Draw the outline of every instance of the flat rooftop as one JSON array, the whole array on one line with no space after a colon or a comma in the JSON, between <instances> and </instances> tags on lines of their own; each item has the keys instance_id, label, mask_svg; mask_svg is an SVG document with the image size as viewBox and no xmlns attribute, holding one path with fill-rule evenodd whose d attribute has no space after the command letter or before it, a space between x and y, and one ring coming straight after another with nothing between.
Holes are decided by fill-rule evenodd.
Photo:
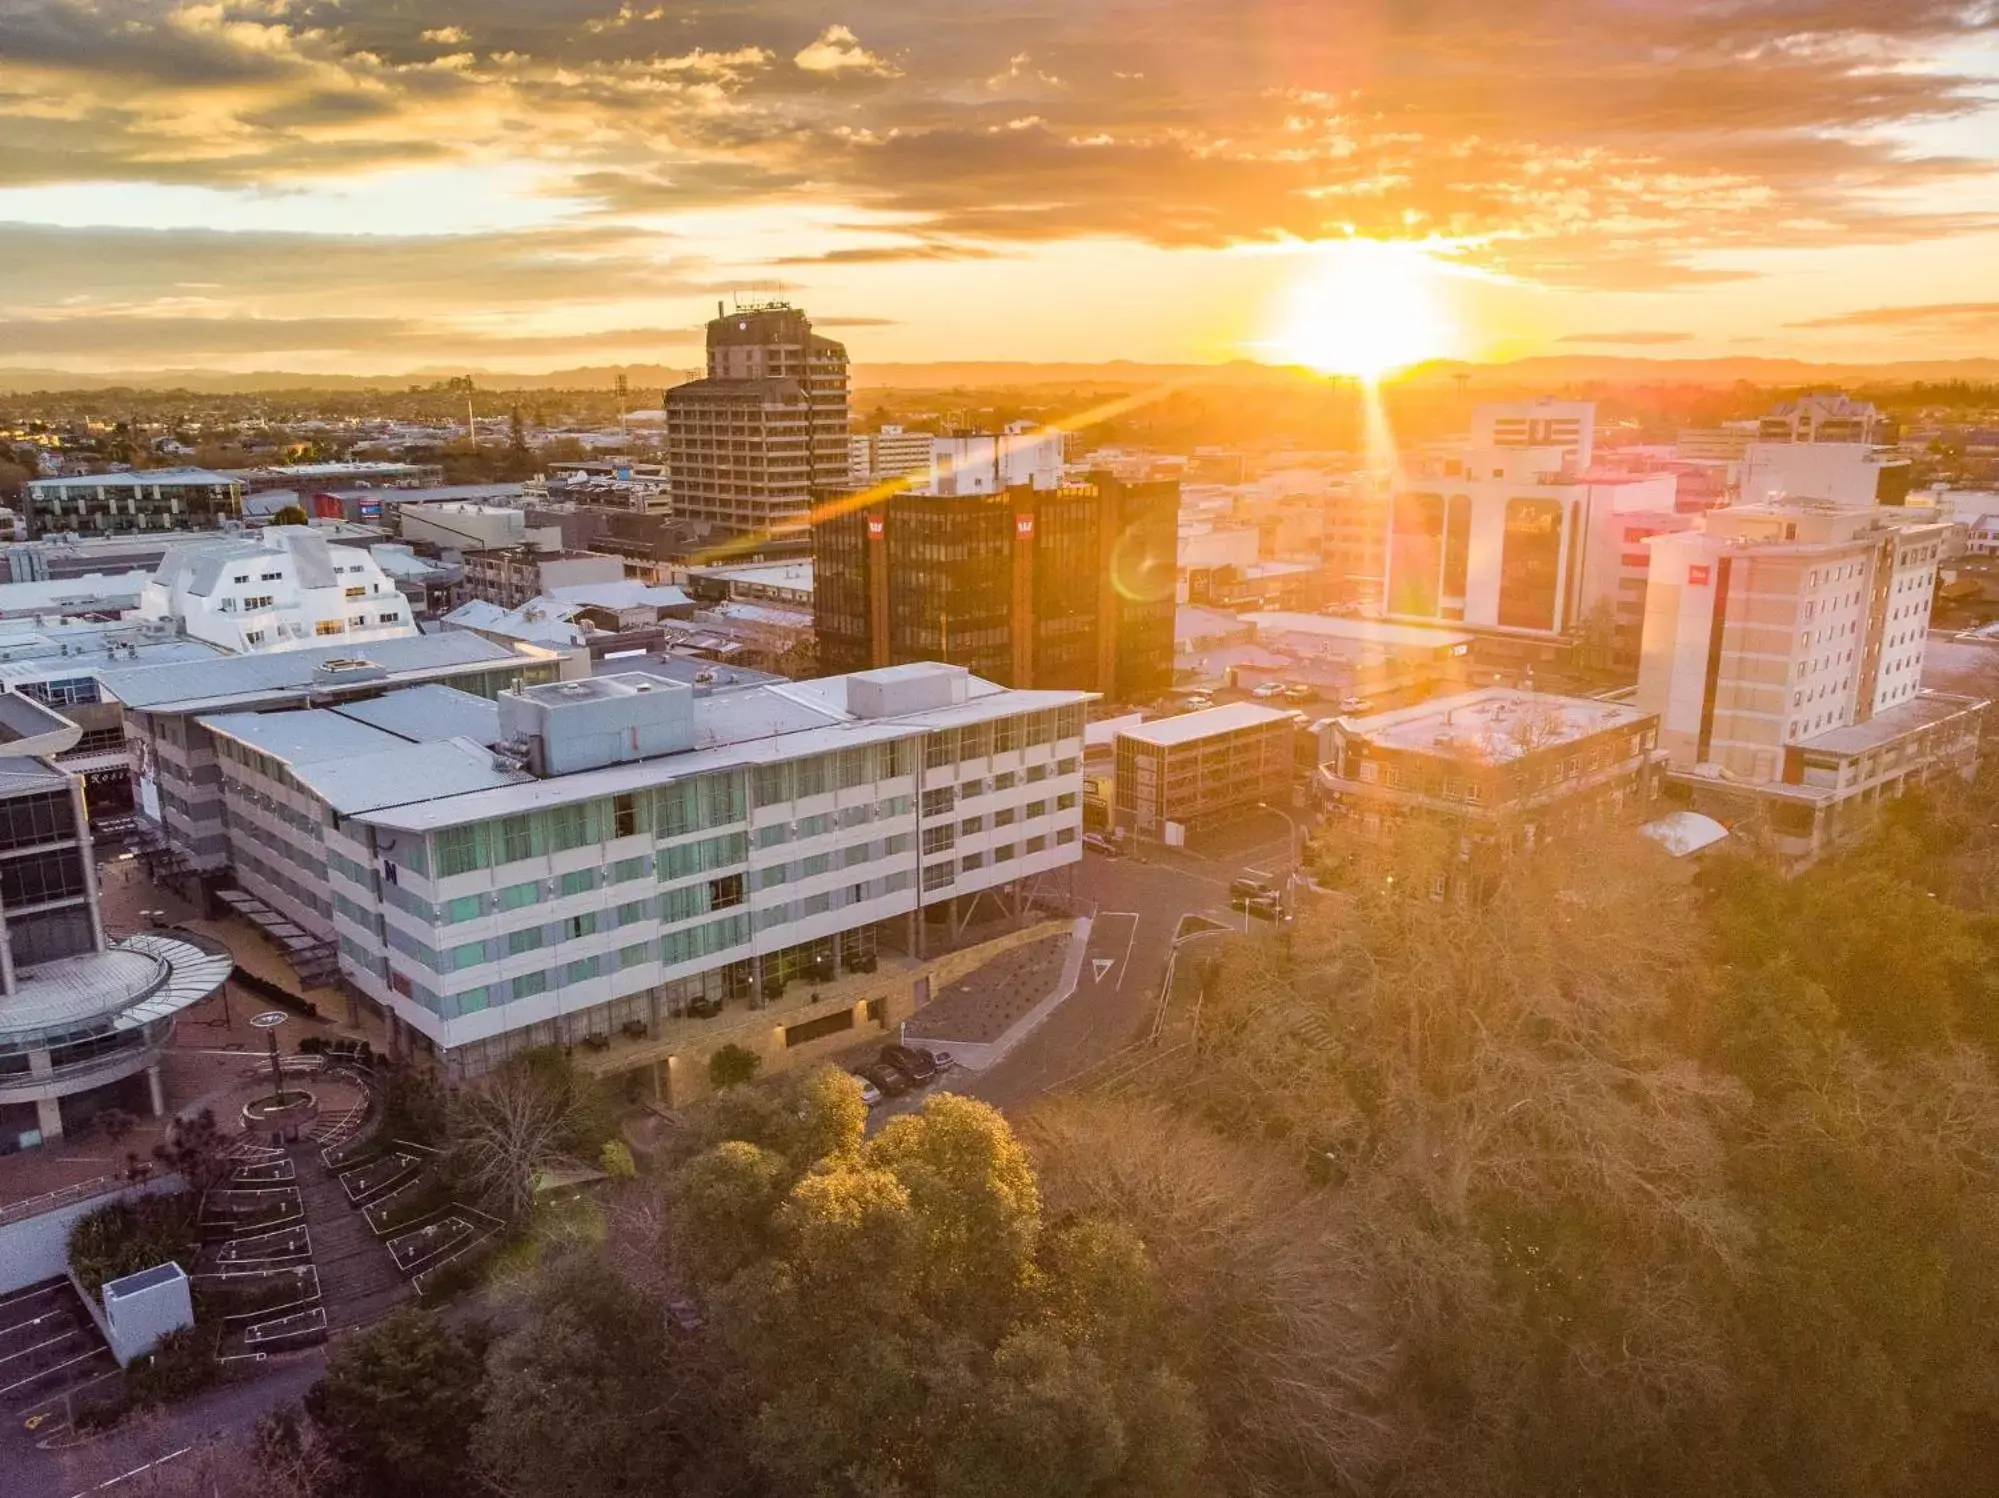
<instances>
[{"instance_id":1,"label":"flat rooftop","mask_svg":"<svg viewBox=\"0 0 1999 1498\"><path fill-rule=\"evenodd\" d=\"M799 591L811 591L814 584L814 564L810 559L732 565L714 566L698 569L697 576L729 582L758 585Z\"/></svg>"},{"instance_id":2,"label":"flat rooftop","mask_svg":"<svg viewBox=\"0 0 1999 1498\"><path fill-rule=\"evenodd\" d=\"M149 712L182 713L213 711L305 694L316 685L315 670L328 662L358 659L385 668L387 686L401 679L526 662L531 657L465 630L376 641L360 647L351 644L226 658L198 664L139 665L102 673L103 688L128 707Z\"/></svg>"},{"instance_id":3,"label":"flat rooftop","mask_svg":"<svg viewBox=\"0 0 1999 1498\"><path fill-rule=\"evenodd\" d=\"M92 613L118 614L136 608L150 573L143 569L135 569L116 573L93 573L78 577L0 583L0 616L11 617Z\"/></svg>"},{"instance_id":4,"label":"flat rooftop","mask_svg":"<svg viewBox=\"0 0 1999 1498\"><path fill-rule=\"evenodd\" d=\"M1629 704L1496 687L1436 699L1407 708L1345 721L1347 733L1383 748L1413 753L1471 755L1490 764L1504 763L1553 746L1643 722L1656 716Z\"/></svg>"},{"instance_id":5,"label":"flat rooftop","mask_svg":"<svg viewBox=\"0 0 1999 1498\"><path fill-rule=\"evenodd\" d=\"M1242 619L1256 627L1259 638L1287 634L1309 635L1326 640L1391 649L1439 649L1462 645L1469 646L1476 636L1460 631L1346 616L1335 616L1293 611L1261 611L1244 614Z\"/></svg>"},{"instance_id":6,"label":"flat rooftop","mask_svg":"<svg viewBox=\"0 0 1999 1498\"><path fill-rule=\"evenodd\" d=\"M52 489L149 486L161 484L226 486L238 481L227 475L194 467L182 467L122 472L97 473L31 480L30 489Z\"/></svg>"},{"instance_id":7,"label":"flat rooftop","mask_svg":"<svg viewBox=\"0 0 1999 1498\"><path fill-rule=\"evenodd\" d=\"M718 691L703 683L693 701L694 743L690 749L558 776L540 777L496 765L486 743L466 735L412 742L390 728L419 733L451 726L457 711L433 696L428 707L404 712L395 706L399 692L358 704L203 717L204 726L284 762L294 776L340 812L388 827L420 831L616 794L720 770L740 768L1087 701L1092 694L1075 691L1014 691L968 675L965 701L891 716L861 717L848 708L846 675L808 681L737 685ZM635 688L619 675L588 678L599 696L629 695ZM856 675L912 681L936 666L911 665ZM524 695L543 701L558 696L550 687L534 687Z\"/></svg>"},{"instance_id":8,"label":"flat rooftop","mask_svg":"<svg viewBox=\"0 0 1999 1498\"><path fill-rule=\"evenodd\" d=\"M1844 755L1858 755L1883 746L1923 728L1982 705L1987 699L1973 696L1924 691L1907 702L1878 714L1866 722L1833 729L1801 742L1802 750Z\"/></svg>"},{"instance_id":9,"label":"flat rooftop","mask_svg":"<svg viewBox=\"0 0 1999 1498\"><path fill-rule=\"evenodd\" d=\"M1290 724L1291 712L1250 703L1235 703L1155 720L1120 732L1118 736L1161 747L1174 747L1224 733L1281 722Z\"/></svg>"}]
</instances>

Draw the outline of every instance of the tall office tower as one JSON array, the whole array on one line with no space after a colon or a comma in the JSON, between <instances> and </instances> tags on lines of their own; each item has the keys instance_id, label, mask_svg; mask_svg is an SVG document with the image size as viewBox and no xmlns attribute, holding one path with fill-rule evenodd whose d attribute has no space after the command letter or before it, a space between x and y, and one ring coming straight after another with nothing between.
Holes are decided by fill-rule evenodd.
<instances>
[{"instance_id":1,"label":"tall office tower","mask_svg":"<svg viewBox=\"0 0 1999 1498\"><path fill-rule=\"evenodd\" d=\"M1937 561L1949 529L1945 524L1892 525L1879 511L1795 501L1724 508L1705 515L1703 529L1653 537L1637 702L1661 716L1662 743L1677 766L1715 765L1732 777L1766 781L1782 774L1787 758L1828 732L1864 724L1913 701L1919 693Z\"/></svg>"},{"instance_id":2,"label":"tall office tower","mask_svg":"<svg viewBox=\"0 0 1999 1498\"><path fill-rule=\"evenodd\" d=\"M707 325L707 375L665 393L667 465L676 516L711 523L733 534L770 533L803 527L815 493L844 489L850 476L848 360L844 345L814 333L805 312L781 302L762 302L719 315Z\"/></svg>"},{"instance_id":3,"label":"tall office tower","mask_svg":"<svg viewBox=\"0 0 1999 1498\"><path fill-rule=\"evenodd\" d=\"M985 470L972 465L955 471L956 493L902 492L822 521L813 527L815 626L824 670L858 670L930 659L950 661L1013 688L1094 690L1119 701L1145 701L1171 688L1179 487L1177 481L1127 483L1101 471L1083 482L1030 483L972 488L969 480Z\"/></svg>"}]
</instances>

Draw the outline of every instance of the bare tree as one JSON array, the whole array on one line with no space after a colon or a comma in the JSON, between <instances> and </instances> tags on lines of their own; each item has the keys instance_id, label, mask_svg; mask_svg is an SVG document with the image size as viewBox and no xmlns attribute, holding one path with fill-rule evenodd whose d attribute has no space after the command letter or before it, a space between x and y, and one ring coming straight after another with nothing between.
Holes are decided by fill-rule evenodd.
<instances>
[{"instance_id":1,"label":"bare tree","mask_svg":"<svg viewBox=\"0 0 1999 1498\"><path fill-rule=\"evenodd\" d=\"M466 1089L455 1100L451 1156L464 1178L508 1218L520 1218L532 1204L538 1177L548 1169L576 1163L566 1146L577 1127L578 1105L573 1094L555 1085L531 1067L512 1065L497 1071L480 1086Z\"/></svg>"}]
</instances>

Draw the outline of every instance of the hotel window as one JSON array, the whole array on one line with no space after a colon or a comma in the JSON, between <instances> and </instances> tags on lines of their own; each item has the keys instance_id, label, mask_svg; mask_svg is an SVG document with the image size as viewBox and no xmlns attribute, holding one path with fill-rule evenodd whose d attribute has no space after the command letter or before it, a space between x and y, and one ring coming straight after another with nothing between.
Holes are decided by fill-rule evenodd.
<instances>
[{"instance_id":1,"label":"hotel window","mask_svg":"<svg viewBox=\"0 0 1999 1498\"><path fill-rule=\"evenodd\" d=\"M334 620L319 621L315 628L315 633L320 636L331 636L343 634L346 626L340 621Z\"/></svg>"}]
</instances>

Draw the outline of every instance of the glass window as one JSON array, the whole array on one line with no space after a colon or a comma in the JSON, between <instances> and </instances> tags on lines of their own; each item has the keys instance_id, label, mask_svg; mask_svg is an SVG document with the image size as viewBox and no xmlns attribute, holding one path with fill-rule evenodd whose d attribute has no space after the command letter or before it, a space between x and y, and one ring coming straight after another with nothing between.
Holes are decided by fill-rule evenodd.
<instances>
[{"instance_id":1,"label":"glass window","mask_svg":"<svg viewBox=\"0 0 1999 1498\"><path fill-rule=\"evenodd\" d=\"M624 882L645 877L648 872L648 860L643 856L617 861L613 867L612 876L613 882Z\"/></svg>"},{"instance_id":2,"label":"glass window","mask_svg":"<svg viewBox=\"0 0 1999 1498\"><path fill-rule=\"evenodd\" d=\"M649 960L650 948L648 943L643 942L620 948L617 955L620 969L628 969L642 964Z\"/></svg>"},{"instance_id":3,"label":"glass window","mask_svg":"<svg viewBox=\"0 0 1999 1498\"><path fill-rule=\"evenodd\" d=\"M539 971L518 976L511 981L511 998L517 1000L546 993L548 985L546 972Z\"/></svg>"},{"instance_id":4,"label":"glass window","mask_svg":"<svg viewBox=\"0 0 1999 1498\"><path fill-rule=\"evenodd\" d=\"M570 896L589 892L597 887L601 870L592 868L566 872L560 876L558 882L559 895Z\"/></svg>"},{"instance_id":5,"label":"glass window","mask_svg":"<svg viewBox=\"0 0 1999 1498\"><path fill-rule=\"evenodd\" d=\"M541 948L544 943L544 931L539 925L509 932L506 938L508 955L516 955Z\"/></svg>"},{"instance_id":6,"label":"glass window","mask_svg":"<svg viewBox=\"0 0 1999 1498\"><path fill-rule=\"evenodd\" d=\"M502 888L498 893L498 906L503 911L511 911L527 907L540 901L542 887L539 881L529 881Z\"/></svg>"},{"instance_id":7,"label":"glass window","mask_svg":"<svg viewBox=\"0 0 1999 1498\"><path fill-rule=\"evenodd\" d=\"M442 910L442 921L446 924L453 924L473 919L481 915L481 897L477 895L470 895L455 898L445 903Z\"/></svg>"},{"instance_id":8,"label":"glass window","mask_svg":"<svg viewBox=\"0 0 1999 1498\"><path fill-rule=\"evenodd\" d=\"M565 982L573 983L587 981L598 976L598 959L595 955L570 961L566 966L564 976Z\"/></svg>"}]
</instances>

